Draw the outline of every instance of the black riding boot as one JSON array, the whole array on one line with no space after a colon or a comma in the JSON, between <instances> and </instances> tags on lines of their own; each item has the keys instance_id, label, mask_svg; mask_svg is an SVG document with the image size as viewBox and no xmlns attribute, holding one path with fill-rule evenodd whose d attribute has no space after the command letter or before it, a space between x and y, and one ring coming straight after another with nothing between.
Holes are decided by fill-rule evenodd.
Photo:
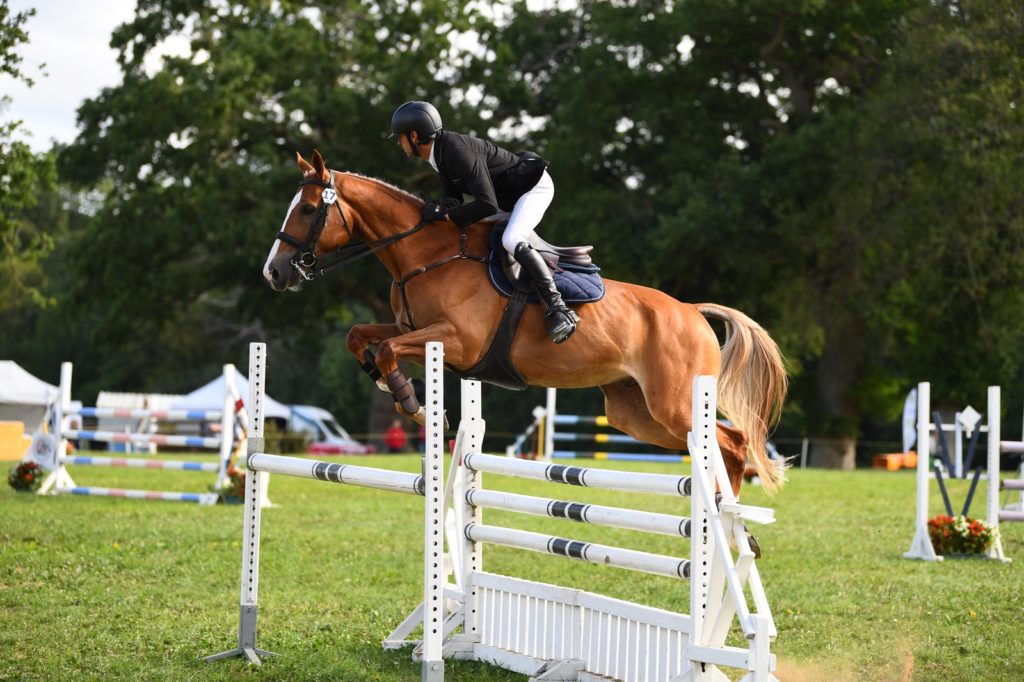
<instances>
[{"instance_id":1,"label":"black riding boot","mask_svg":"<svg viewBox=\"0 0 1024 682\"><path fill-rule=\"evenodd\" d=\"M525 242L520 242L515 249L514 258L527 272L538 294L543 300L546 310L544 321L546 330L551 340L558 344L567 340L575 331L579 317L567 307L555 286L553 277L541 255Z\"/></svg>"}]
</instances>

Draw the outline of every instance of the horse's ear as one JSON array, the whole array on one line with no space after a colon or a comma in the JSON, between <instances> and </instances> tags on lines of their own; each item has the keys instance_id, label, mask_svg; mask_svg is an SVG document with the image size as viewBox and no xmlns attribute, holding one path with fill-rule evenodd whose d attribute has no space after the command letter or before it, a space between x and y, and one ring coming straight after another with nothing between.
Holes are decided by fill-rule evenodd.
<instances>
[{"instance_id":1,"label":"horse's ear","mask_svg":"<svg viewBox=\"0 0 1024 682\"><path fill-rule=\"evenodd\" d=\"M329 181L329 173L326 167L326 164L323 158L317 149L314 149L313 156L313 167L318 174L321 180L325 182Z\"/></svg>"},{"instance_id":2,"label":"horse's ear","mask_svg":"<svg viewBox=\"0 0 1024 682\"><path fill-rule=\"evenodd\" d=\"M308 163L301 155L300 153L296 152L296 161L298 168L305 178L312 175L316 172L313 166Z\"/></svg>"}]
</instances>

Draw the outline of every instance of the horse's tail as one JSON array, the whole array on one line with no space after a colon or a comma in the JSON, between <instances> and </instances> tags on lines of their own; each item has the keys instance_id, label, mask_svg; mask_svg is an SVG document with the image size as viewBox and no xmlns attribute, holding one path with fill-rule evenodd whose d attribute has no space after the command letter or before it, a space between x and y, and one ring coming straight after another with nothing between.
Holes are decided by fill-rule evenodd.
<instances>
[{"instance_id":1,"label":"horse's tail","mask_svg":"<svg viewBox=\"0 0 1024 682\"><path fill-rule=\"evenodd\" d=\"M776 343L760 325L740 311L716 304L702 303L695 306L704 317L722 320L726 328L718 390L718 410L739 430L747 436L748 460L752 459L759 477L767 492L775 492L784 483L787 466L784 460L769 460L766 451L767 432L779 421L788 381L782 355Z\"/></svg>"}]
</instances>

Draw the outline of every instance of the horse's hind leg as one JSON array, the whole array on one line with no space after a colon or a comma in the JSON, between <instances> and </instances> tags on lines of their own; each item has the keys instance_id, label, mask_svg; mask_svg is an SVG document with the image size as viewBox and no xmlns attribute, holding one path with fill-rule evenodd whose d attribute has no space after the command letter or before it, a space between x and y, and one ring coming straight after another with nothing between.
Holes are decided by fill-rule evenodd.
<instances>
[{"instance_id":1,"label":"horse's hind leg","mask_svg":"<svg viewBox=\"0 0 1024 682\"><path fill-rule=\"evenodd\" d=\"M640 440L671 449L685 449L688 445L684 439L677 436L654 418L638 383L629 379L618 383L601 386L605 399L605 413L610 425ZM717 436L734 495L738 496L745 464L746 440L741 432L720 422L717 425ZM686 410L676 421L682 420L685 424L683 433L689 431L692 418L689 413L690 400L687 400ZM761 553L756 537L748 532L747 537L754 555L759 558Z\"/></svg>"},{"instance_id":2,"label":"horse's hind leg","mask_svg":"<svg viewBox=\"0 0 1024 682\"><path fill-rule=\"evenodd\" d=\"M605 399L605 412L609 425L639 440L669 449L685 449L687 445L685 439L680 439L652 417L642 391L638 383L630 378L622 381L601 386Z\"/></svg>"},{"instance_id":3,"label":"horse's hind leg","mask_svg":"<svg viewBox=\"0 0 1024 682\"><path fill-rule=\"evenodd\" d=\"M743 433L732 427L718 422L717 427L717 438L734 495L738 497L746 466L747 439Z\"/></svg>"},{"instance_id":4,"label":"horse's hind leg","mask_svg":"<svg viewBox=\"0 0 1024 682\"><path fill-rule=\"evenodd\" d=\"M676 393L687 397L672 409L665 409L659 412L663 419L657 419L652 413L640 385L632 379L600 387L605 396L605 411L609 424L639 440L670 449L687 449L686 434L690 429L692 420L689 393ZM738 496L746 461L746 438L740 431L719 422L717 426L717 437L734 494ZM672 424L671 430L667 425Z\"/></svg>"}]
</instances>

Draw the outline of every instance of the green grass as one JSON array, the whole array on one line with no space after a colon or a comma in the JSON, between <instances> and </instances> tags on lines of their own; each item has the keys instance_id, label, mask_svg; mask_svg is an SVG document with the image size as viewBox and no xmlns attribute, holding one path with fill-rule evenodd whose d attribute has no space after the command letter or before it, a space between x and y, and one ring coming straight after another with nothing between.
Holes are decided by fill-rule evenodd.
<instances>
[{"instance_id":1,"label":"green grass","mask_svg":"<svg viewBox=\"0 0 1024 682\"><path fill-rule=\"evenodd\" d=\"M263 512L259 645L282 654L256 669L237 659L208 665L199 658L236 644L242 514L240 506L199 507L191 504L72 497L44 498L0 490L0 679L281 680L407 681L419 679L419 669L406 652L382 652L380 642L422 598L422 498L274 476L269 494L278 507ZM911 472L794 470L781 494L770 500L756 486L744 489L744 502L776 507L777 523L756 531L765 553L759 565L778 628L779 677L784 680L1024 680L1024 650L1020 638L1024 615L1024 526L1004 525L1003 545L1013 564L957 559L937 564L902 560L912 536L915 486ZM487 570L594 591L674 610L688 611L687 584L489 545L485 550ZM487 522L662 553L685 555L689 544L670 539L487 510ZM566 488L494 476L488 485L537 495L687 514L688 501ZM79 484L203 491L209 474L78 468L71 471ZM522 676L469 662L448 661L448 680L465 681L525 680ZM417 456L375 456L331 460L412 471L420 468ZM636 464L631 470L679 471L678 465ZM962 500L965 487L956 481L953 496ZM983 495L974 503L974 513L983 514ZM932 511L941 507L934 487Z\"/></svg>"}]
</instances>

